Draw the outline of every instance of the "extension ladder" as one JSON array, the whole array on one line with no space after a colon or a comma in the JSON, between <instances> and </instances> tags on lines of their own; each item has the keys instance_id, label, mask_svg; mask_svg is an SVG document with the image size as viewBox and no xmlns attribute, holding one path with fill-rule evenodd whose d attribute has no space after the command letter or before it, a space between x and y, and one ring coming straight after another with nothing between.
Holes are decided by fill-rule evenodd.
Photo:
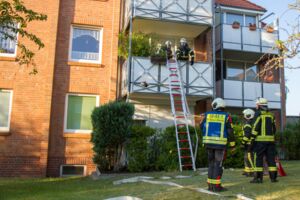
<instances>
[{"instance_id":1,"label":"extension ladder","mask_svg":"<svg viewBox=\"0 0 300 200\"><path fill-rule=\"evenodd\" d=\"M180 70L175 54L172 59L167 60L167 67L169 71L169 89L172 113L174 118L174 122L176 133L176 138L178 154L179 163L180 171L184 169L192 169L196 172L196 167L195 163L198 145L198 137L195 129L196 140L195 151L194 153L189 129L189 123L190 115L183 84L182 82Z\"/></svg>"}]
</instances>

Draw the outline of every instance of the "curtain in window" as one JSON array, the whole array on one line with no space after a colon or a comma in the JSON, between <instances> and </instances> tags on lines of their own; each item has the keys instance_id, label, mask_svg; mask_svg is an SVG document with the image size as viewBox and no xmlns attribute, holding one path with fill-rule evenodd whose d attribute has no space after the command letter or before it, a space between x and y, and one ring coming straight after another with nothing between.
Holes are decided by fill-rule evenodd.
<instances>
[{"instance_id":1,"label":"curtain in window","mask_svg":"<svg viewBox=\"0 0 300 200\"><path fill-rule=\"evenodd\" d=\"M96 105L96 97L84 96L77 96L69 95L68 100L67 122L67 129L86 130L92 130L91 115L92 112Z\"/></svg>"},{"instance_id":2,"label":"curtain in window","mask_svg":"<svg viewBox=\"0 0 300 200\"><path fill-rule=\"evenodd\" d=\"M75 28L73 29L72 44L72 59L79 60L84 60L99 61L100 55L99 56L100 40L100 34L101 34L99 30L92 30Z\"/></svg>"},{"instance_id":3,"label":"curtain in window","mask_svg":"<svg viewBox=\"0 0 300 200\"><path fill-rule=\"evenodd\" d=\"M11 36L14 37L16 36L16 34L10 31L6 28L0 27L0 53L13 54L15 53L16 46L16 42L14 40L10 40L12 39L6 37L6 34Z\"/></svg>"},{"instance_id":4,"label":"curtain in window","mask_svg":"<svg viewBox=\"0 0 300 200\"><path fill-rule=\"evenodd\" d=\"M9 125L9 112L10 102L10 98L11 92L5 91L0 91L0 127L8 127Z\"/></svg>"}]
</instances>

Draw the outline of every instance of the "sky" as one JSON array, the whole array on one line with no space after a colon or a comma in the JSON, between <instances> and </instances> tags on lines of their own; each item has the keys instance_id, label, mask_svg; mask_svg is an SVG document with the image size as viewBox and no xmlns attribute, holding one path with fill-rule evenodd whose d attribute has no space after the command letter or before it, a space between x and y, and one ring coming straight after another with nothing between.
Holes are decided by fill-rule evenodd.
<instances>
[{"instance_id":1,"label":"sky","mask_svg":"<svg viewBox=\"0 0 300 200\"><path fill-rule=\"evenodd\" d=\"M291 25L295 25L297 21L297 16L300 15L300 10L296 11L297 10L288 10L288 4L294 4L297 0L250 0L250 1L259 5L267 9L268 11L265 16L274 11L275 15L268 19L273 20L277 17L279 17L280 23L280 28L281 28L285 28L289 30L291 29ZM289 91L287 94L287 105L286 103L287 111L287 115L300 115L300 69L285 69L285 73L286 85ZM294 58L296 59L285 61L295 67L300 66L300 55L299 58ZM287 38L287 34L281 29L280 30L280 39L283 40Z\"/></svg>"}]
</instances>

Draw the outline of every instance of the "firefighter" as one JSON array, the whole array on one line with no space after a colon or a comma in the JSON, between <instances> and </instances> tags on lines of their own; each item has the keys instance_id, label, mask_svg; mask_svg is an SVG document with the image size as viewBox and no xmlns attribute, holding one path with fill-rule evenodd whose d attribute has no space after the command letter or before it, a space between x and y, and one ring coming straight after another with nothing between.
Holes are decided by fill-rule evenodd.
<instances>
[{"instance_id":1,"label":"firefighter","mask_svg":"<svg viewBox=\"0 0 300 200\"><path fill-rule=\"evenodd\" d=\"M252 130L252 136L254 139L254 144L253 149L254 147L255 170L255 174L254 178L250 183L263 183L263 157L266 156L266 160L268 165L269 175L272 182L277 182L277 170L275 160L276 153L275 142L275 134L276 130L275 119L272 113L269 112L268 105L268 100L264 98L258 98L257 103L256 101L257 111Z\"/></svg>"},{"instance_id":2,"label":"firefighter","mask_svg":"<svg viewBox=\"0 0 300 200\"><path fill-rule=\"evenodd\" d=\"M167 58L170 59L173 57L172 49L172 45L171 41L166 41L165 44L165 46L161 49L166 52Z\"/></svg>"},{"instance_id":3,"label":"firefighter","mask_svg":"<svg viewBox=\"0 0 300 200\"><path fill-rule=\"evenodd\" d=\"M190 64L193 65L194 63L194 51L189 48L191 47L189 47L186 39L185 38L181 38L180 41L180 45L176 52L177 60L188 61L190 60Z\"/></svg>"},{"instance_id":4,"label":"firefighter","mask_svg":"<svg viewBox=\"0 0 300 200\"><path fill-rule=\"evenodd\" d=\"M243 111L245 122L245 123L243 127L243 135L242 144L244 148L244 164L245 166L243 175L248 176L246 177L253 176L254 169L253 160L253 148L252 150L253 139L251 136L253 119L255 115L255 112L251 109L246 109Z\"/></svg>"},{"instance_id":5,"label":"firefighter","mask_svg":"<svg viewBox=\"0 0 300 200\"><path fill-rule=\"evenodd\" d=\"M233 129L232 126L232 121L230 115L225 111L225 101L220 98L216 98L212 103L212 107L213 111L206 112L200 121L202 121L200 125L202 129L203 133L203 144L205 145L208 155L208 177L207 181L209 190L212 191L219 192L227 189L222 187L221 182L222 175L223 171L222 166L226 151L226 146L228 142L233 151L235 146Z\"/></svg>"}]
</instances>

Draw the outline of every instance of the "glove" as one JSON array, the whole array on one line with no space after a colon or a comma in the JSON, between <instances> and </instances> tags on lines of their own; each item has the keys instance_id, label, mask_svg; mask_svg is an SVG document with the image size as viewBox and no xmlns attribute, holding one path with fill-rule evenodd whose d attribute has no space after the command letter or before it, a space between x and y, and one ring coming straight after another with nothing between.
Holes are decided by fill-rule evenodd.
<instances>
[{"instance_id":1,"label":"glove","mask_svg":"<svg viewBox=\"0 0 300 200\"><path fill-rule=\"evenodd\" d=\"M194 58L192 58L190 62L191 67L194 63Z\"/></svg>"}]
</instances>

